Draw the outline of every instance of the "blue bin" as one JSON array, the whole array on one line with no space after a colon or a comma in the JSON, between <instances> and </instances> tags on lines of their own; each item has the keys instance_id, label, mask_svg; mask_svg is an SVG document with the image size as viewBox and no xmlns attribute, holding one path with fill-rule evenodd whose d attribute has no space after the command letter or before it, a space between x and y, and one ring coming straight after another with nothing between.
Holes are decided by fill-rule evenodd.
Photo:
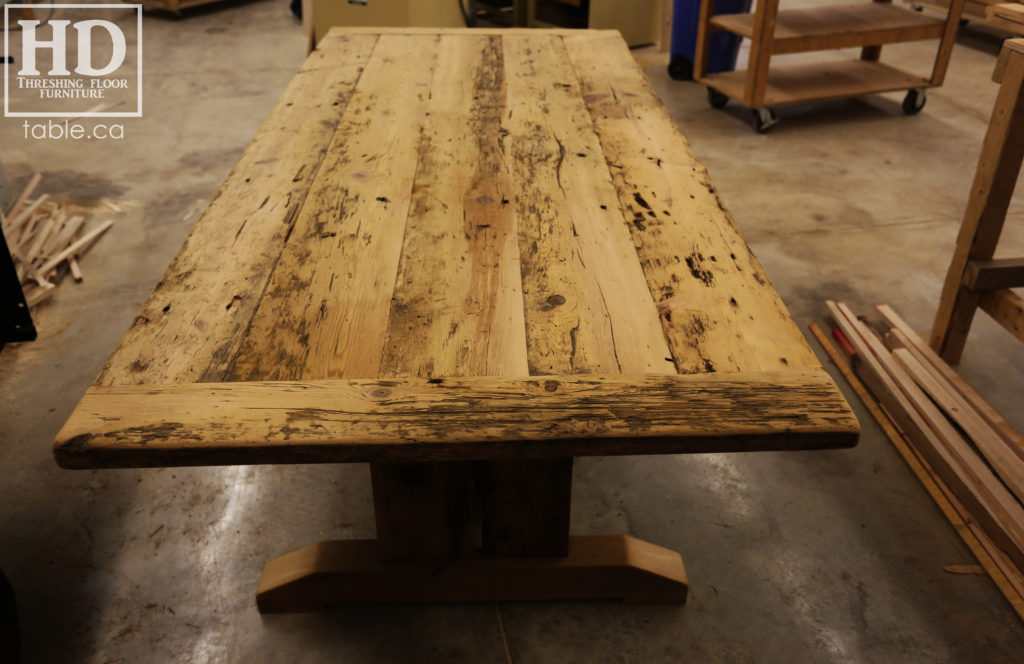
<instances>
[{"instance_id":1,"label":"blue bin","mask_svg":"<svg viewBox=\"0 0 1024 664\"><path fill-rule=\"evenodd\" d=\"M669 73L674 80L692 80L701 5L700 0L675 0ZM708 59L708 73L731 71L735 68L737 55L742 38L738 35L726 32L715 32L711 37ZM715 0L715 15L750 12L753 0Z\"/></svg>"}]
</instances>

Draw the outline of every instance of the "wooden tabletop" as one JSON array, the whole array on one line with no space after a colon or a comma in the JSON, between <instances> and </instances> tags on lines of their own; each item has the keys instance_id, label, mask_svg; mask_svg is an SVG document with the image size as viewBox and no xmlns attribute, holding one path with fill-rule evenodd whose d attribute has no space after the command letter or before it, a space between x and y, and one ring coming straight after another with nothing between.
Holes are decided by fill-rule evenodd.
<instances>
[{"instance_id":1,"label":"wooden tabletop","mask_svg":"<svg viewBox=\"0 0 1024 664\"><path fill-rule=\"evenodd\" d=\"M857 421L801 335L696 158L615 31L335 29L319 44L249 146L54 444L57 460L69 467L497 458L849 446L857 440Z\"/></svg>"}]
</instances>

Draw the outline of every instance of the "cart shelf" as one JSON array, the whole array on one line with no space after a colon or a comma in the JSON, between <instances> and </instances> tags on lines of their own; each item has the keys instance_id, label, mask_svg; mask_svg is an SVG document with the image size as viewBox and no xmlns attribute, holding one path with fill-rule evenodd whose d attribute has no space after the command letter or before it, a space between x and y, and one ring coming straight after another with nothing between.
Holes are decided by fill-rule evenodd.
<instances>
[{"instance_id":1,"label":"cart shelf","mask_svg":"<svg viewBox=\"0 0 1024 664\"><path fill-rule=\"evenodd\" d=\"M944 30L946 19L916 12L889 4L861 2L857 4L841 5L810 9L785 10L778 13L771 48L772 54L779 54L854 47L941 38ZM710 23L712 27L752 38L755 32L755 13L726 14L713 17Z\"/></svg>"},{"instance_id":2,"label":"cart shelf","mask_svg":"<svg viewBox=\"0 0 1024 664\"><path fill-rule=\"evenodd\" d=\"M881 63L861 60L844 60L772 68L768 77L763 104L770 106L801 102L839 98L858 95L928 87L928 79L911 75L898 69ZM702 80L708 85L732 98L742 98L746 81L746 71L734 71L708 75Z\"/></svg>"}]
</instances>

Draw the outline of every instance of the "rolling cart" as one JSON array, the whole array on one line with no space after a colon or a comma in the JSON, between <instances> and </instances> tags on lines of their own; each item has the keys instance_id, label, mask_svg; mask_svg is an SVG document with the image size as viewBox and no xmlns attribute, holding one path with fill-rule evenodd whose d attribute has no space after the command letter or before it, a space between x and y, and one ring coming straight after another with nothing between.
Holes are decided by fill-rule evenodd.
<instances>
[{"instance_id":1,"label":"rolling cart","mask_svg":"<svg viewBox=\"0 0 1024 664\"><path fill-rule=\"evenodd\" d=\"M715 0L704 0L701 6L694 79L708 87L708 100L713 108L723 108L731 98L752 109L754 129L760 133L770 131L779 120L771 107L787 104L901 90L908 90L902 105L905 113L916 114L926 102L925 89L942 85L965 0L952 0L946 17L929 16L883 1L779 11L779 0L761 0L753 13L715 15ZM879 61L883 44L940 39L930 78L921 77ZM720 30L751 39L747 70L711 73L708 64L711 36ZM771 55L852 48L861 47L860 60L846 59L784 67L770 67Z\"/></svg>"}]
</instances>

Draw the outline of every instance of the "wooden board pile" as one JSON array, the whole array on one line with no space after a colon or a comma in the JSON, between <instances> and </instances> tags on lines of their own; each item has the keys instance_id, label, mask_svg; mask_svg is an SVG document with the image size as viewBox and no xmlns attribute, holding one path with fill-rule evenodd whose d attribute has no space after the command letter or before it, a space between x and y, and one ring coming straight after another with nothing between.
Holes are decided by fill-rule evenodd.
<instances>
[{"instance_id":1,"label":"wooden board pile","mask_svg":"<svg viewBox=\"0 0 1024 664\"><path fill-rule=\"evenodd\" d=\"M815 324L811 329L903 457L1019 615L1024 619L1024 478L1024 438L1001 417L887 305L877 306L885 324L875 325L857 316L847 305L828 301L828 308L838 328L832 331L841 352Z\"/></svg>"},{"instance_id":2,"label":"wooden board pile","mask_svg":"<svg viewBox=\"0 0 1024 664\"><path fill-rule=\"evenodd\" d=\"M83 279L77 260L114 222L109 220L82 234L89 212L84 206L51 200L47 194L31 198L42 176L37 173L6 213L0 211L0 225L15 265L29 308L51 297L56 286L69 272L77 282Z\"/></svg>"}]
</instances>

